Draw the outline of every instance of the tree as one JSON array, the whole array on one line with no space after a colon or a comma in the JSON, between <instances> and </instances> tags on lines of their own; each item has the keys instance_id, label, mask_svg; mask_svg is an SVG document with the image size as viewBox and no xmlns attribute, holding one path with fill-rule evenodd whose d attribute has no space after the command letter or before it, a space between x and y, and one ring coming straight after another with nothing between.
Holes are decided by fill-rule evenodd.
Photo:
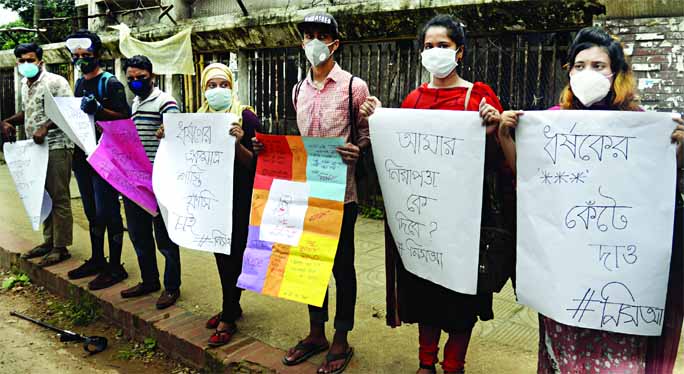
<instances>
[{"instance_id":1,"label":"tree","mask_svg":"<svg viewBox=\"0 0 684 374\"><path fill-rule=\"evenodd\" d=\"M20 20L0 27L0 28L19 27L28 27L33 28L34 4L36 0L0 0L0 5L7 9L17 12L20 16ZM42 0L42 8L40 12L40 18L72 17L76 15L75 5L73 0ZM48 30L44 34L49 38L50 42L56 42L63 41L76 27L77 22L65 21L57 22L44 22L37 26ZM13 41L5 35L0 35L0 49L5 49L14 48ZM22 42L33 40L34 35L30 33L19 35L15 33L16 37L24 39ZM47 41L41 38L39 42L43 43ZM12 44L10 48L6 46Z\"/></svg>"},{"instance_id":2,"label":"tree","mask_svg":"<svg viewBox=\"0 0 684 374\"><path fill-rule=\"evenodd\" d=\"M29 33L12 33L11 36L6 33L0 33L0 50L14 49L17 44L23 43L27 43L33 41L33 35ZM22 20L18 20L13 22L0 26L0 28L25 27L29 27L29 25L25 24Z\"/></svg>"}]
</instances>

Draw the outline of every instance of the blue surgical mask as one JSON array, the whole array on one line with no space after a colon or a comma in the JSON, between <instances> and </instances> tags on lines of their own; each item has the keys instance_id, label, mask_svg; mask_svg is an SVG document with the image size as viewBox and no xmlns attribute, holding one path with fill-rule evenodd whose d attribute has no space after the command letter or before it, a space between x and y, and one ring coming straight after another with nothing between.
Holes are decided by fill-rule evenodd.
<instances>
[{"instance_id":1,"label":"blue surgical mask","mask_svg":"<svg viewBox=\"0 0 684 374\"><path fill-rule=\"evenodd\" d=\"M19 73L23 76L29 79L33 78L39 73L40 69L37 65L33 63L25 62L26 63L19 64L18 69Z\"/></svg>"},{"instance_id":2,"label":"blue surgical mask","mask_svg":"<svg viewBox=\"0 0 684 374\"><path fill-rule=\"evenodd\" d=\"M204 94L209 106L215 111L222 111L227 109L231 107L232 101L232 93L231 89L219 87L207 90Z\"/></svg>"}]
</instances>

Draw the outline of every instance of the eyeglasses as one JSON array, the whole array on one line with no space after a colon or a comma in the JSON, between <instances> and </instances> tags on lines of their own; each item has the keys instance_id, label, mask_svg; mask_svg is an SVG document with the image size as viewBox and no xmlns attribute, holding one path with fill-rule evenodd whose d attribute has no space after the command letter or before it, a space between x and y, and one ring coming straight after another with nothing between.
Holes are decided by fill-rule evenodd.
<instances>
[{"instance_id":1,"label":"eyeglasses","mask_svg":"<svg viewBox=\"0 0 684 374\"><path fill-rule=\"evenodd\" d=\"M33 63L37 61L36 59L32 58L20 58L17 60L20 64L27 63Z\"/></svg>"}]
</instances>

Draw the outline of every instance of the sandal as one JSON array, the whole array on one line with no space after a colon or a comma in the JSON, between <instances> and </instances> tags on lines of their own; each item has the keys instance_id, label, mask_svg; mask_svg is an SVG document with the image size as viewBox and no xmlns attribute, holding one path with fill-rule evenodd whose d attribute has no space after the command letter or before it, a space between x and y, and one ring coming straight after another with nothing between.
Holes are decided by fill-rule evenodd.
<instances>
[{"instance_id":1,"label":"sandal","mask_svg":"<svg viewBox=\"0 0 684 374\"><path fill-rule=\"evenodd\" d=\"M22 260L23 259L31 259L41 257L47 255L53 248L46 243L43 243L33 248L27 252L21 255Z\"/></svg>"},{"instance_id":2,"label":"sandal","mask_svg":"<svg viewBox=\"0 0 684 374\"><path fill-rule=\"evenodd\" d=\"M71 254L64 248L53 248L50 252L45 255L37 265L40 267L45 267L53 265L71 258Z\"/></svg>"},{"instance_id":3,"label":"sandal","mask_svg":"<svg viewBox=\"0 0 684 374\"><path fill-rule=\"evenodd\" d=\"M207 329L216 329L220 323L221 321L222 316L222 312L219 313L213 316L207 321L205 325ZM236 321L241 319L243 315L242 309L240 307L238 315L235 320L237 320Z\"/></svg>"},{"instance_id":4,"label":"sandal","mask_svg":"<svg viewBox=\"0 0 684 374\"><path fill-rule=\"evenodd\" d=\"M221 317L221 313L218 313L210 318L206 323L205 326L208 329L216 329L218 326L220 322Z\"/></svg>"},{"instance_id":5,"label":"sandal","mask_svg":"<svg viewBox=\"0 0 684 374\"><path fill-rule=\"evenodd\" d=\"M303 341L299 341L297 345L294 348L295 352L298 351L303 353L301 356L291 361L287 359L287 354L282 358L282 363L287 366L292 366L297 365L307 360L313 356L325 351L329 348L329 344L320 345L313 343L307 343Z\"/></svg>"},{"instance_id":6,"label":"sandal","mask_svg":"<svg viewBox=\"0 0 684 374\"><path fill-rule=\"evenodd\" d=\"M350 346L346 352L337 354L327 353L324 364L327 364L333 361L338 361L344 359L343 365L339 368L335 370L331 371L323 371L319 368L317 372L319 374L337 374L341 373L345 370L352 358L353 354L353 348Z\"/></svg>"},{"instance_id":7,"label":"sandal","mask_svg":"<svg viewBox=\"0 0 684 374\"><path fill-rule=\"evenodd\" d=\"M430 371L431 373L432 374L437 374L436 367L433 363L433 365L420 364L419 367L419 369L425 369Z\"/></svg>"},{"instance_id":8,"label":"sandal","mask_svg":"<svg viewBox=\"0 0 684 374\"><path fill-rule=\"evenodd\" d=\"M217 347L222 346L228 344L237 331L237 327L233 325L233 327L227 330L216 330L210 337L207 344L211 347Z\"/></svg>"}]
</instances>

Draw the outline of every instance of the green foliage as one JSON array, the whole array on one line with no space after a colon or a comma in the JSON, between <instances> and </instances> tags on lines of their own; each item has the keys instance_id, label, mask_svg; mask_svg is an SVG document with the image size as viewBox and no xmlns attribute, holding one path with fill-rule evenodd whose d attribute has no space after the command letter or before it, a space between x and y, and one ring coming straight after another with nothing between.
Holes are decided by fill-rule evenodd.
<instances>
[{"instance_id":1,"label":"green foliage","mask_svg":"<svg viewBox=\"0 0 684 374\"><path fill-rule=\"evenodd\" d=\"M136 343L129 345L121 350L115 354L115 358L121 360L127 360L137 359L148 360L152 358L156 352L157 344L156 340L149 337L144 339L143 343Z\"/></svg>"},{"instance_id":2,"label":"green foliage","mask_svg":"<svg viewBox=\"0 0 684 374\"><path fill-rule=\"evenodd\" d=\"M27 43L33 41L33 36L29 33L13 33L14 39L10 38L6 33L0 33L0 50L14 49L18 43ZM0 30L1 29L16 27L29 27L22 20L19 20L0 26Z\"/></svg>"},{"instance_id":3,"label":"green foliage","mask_svg":"<svg viewBox=\"0 0 684 374\"><path fill-rule=\"evenodd\" d=\"M19 27L26 27L33 28L33 15L34 9L33 5L36 0L0 0L0 6L18 13L21 20L4 25L0 25L0 28ZM43 5L40 18L72 17L76 15L76 10L74 0L42 0ZM59 42L64 40L73 30L76 23L70 20L68 21L46 22L41 23L38 27L48 29L44 34L49 38L50 42ZM12 49L17 44L5 34L0 34L0 49ZM19 43L34 41L35 33L13 33L14 37L19 40ZM35 42L44 43L48 43L44 38L40 38Z\"/></svg>"},{"instance_id":4,"label":"green foliage","mask_svg":"<svg viewBox=\"0 0 684 374\"><path fill-rule=\"evenodd\" d=\"M7 290L12 288L15 286L25 286L30 284L30 279L28 275L24 273L16 273L3 280L2 285L2 289Z\"/></svg>"},{"instance_id":5,"label":"green foliage","mask_svg":"<svg viewBox=\"0 0 684 374\"><path fill-rule=\"evenodd\" d=\"M61 302L50 305L50 309L54 317L59 321L66 321L76 326L86 326L100 318L101 314L100 306L95 297L89 294L85 294L79 297L74 295L71 296L67 302Z\"/></svg>"},{"instance_id":6,"label":"green foliage","mask_svg":"<svg viewBox=\"0 0 684 374\"><path fill-rule=\"evenodd\" d=\"M360 208L361 216L367 218L372 219L381 220L385 217L383 209L378 208L371 206L361 205Z\"/></svg>"}]
</instances>

